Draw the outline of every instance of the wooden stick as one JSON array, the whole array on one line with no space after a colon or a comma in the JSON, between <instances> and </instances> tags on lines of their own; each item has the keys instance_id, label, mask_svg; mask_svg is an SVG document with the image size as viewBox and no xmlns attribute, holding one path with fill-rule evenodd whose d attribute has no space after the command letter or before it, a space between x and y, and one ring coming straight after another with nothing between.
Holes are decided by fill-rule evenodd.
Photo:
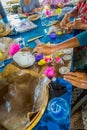
<instances>
[{"instance_id":1,"label":"wooden stick","mask_svg":"<svg viewBox=\"0 0 87 130\"><path fill-rule=\"evenodd\" d=\"M40 36L39 36L29 39L28 42L30 42L42 37L44 36L42 35Z\"/></svg>"},{"instance_id":2,"label":"wooden stick","mask_svg":"<svg viewBox=\"0 0 87 130\"><path fill-rule=\"evenodd\" d=\"M56 24L57 22L58 24L58 21L54 21L53 23L45 25L47 26L51 26Z\"/></svg>"}]
</instances>

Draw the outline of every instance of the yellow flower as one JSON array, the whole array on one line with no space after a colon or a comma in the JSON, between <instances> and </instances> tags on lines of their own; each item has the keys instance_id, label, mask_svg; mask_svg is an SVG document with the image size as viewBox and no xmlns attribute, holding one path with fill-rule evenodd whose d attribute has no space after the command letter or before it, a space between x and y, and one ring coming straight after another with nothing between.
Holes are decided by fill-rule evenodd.
<instances>
[{"instance_id":1,"label":"yellow flower","mask_svg":"<svg viewBox=\"0 0 87 130\"><path fill-rule=\"evenodd\" d=\"M38 62L38 66L39 64L41 66L46 64L46 61L43 59L42 59Z\"/></svg>"},{"instance_id":2,"label":"yellow flower","mask_svg":"<svg viewBox=\"0 0 87 130\"><path fill-rule=\"evenodd\" d=\"M62 31L58 31L57 33L58 35L62 35Z\"/></svg>"},{"instance_id":3,"label":"yellow flower","mask_svg":"<svg viewBox=\"0 0 87 130\"><path fill-rule=\"evenodd\" d=\"M56 13L59 14L60 14L62 10L63 9L59 8L57 10L56 8Z\"/></svg>"}]
</instances>

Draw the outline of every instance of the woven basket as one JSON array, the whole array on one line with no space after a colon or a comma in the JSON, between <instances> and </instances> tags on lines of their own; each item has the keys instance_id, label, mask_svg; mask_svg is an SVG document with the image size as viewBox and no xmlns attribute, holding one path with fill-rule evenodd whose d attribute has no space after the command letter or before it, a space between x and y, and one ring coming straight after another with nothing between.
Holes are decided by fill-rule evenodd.
<instances>
[{"instance_id":1,"label":"woven basket","mask_svg":"<svg viewBox=\"0 0 87 130\"><path fill-rule=\"evenodd\" d=\"M29 20L32 21L38 20L40 17L40 15L39 14L36 14L29 16Z\"/></svg>"},{"instance_id":2,"label":"woven basket","mask_svg":"<svg viewBox=\"0 0 87 130\"><path fill-rule=\"evenodd\" d=\"M0 38L6 36L11 33L12 29L9 27L7 30L7 26L5 24L1 23L0 24L0 29L2 27L4 30L4 32L0 33Z\"/></svg>"},{"instance_id":3,"label":"woven basket","mask_svg":"<svg viewBox=\"0 0 87 130\"><path fill-rule=\"evenodd\" d=\"M35 116L31 121L31 122L28 128L26 129L28 130L32 130L37 124L41 118L45 111L48 101L49 94L47 93L49 93L48 90L48 85L45 91L44 90L45 95L45 99L46 101L44 105L42 105L41 109Z\"/></svg>"},{"instance_id":4,"label":"woven basket","mask_svg":"<svg viewBox=\"0 0 87 130\"><path fill-rule=\"evenodd\" d=\"M5 3L7 4L15 4L20 2L20 0L9 0L9 1Z\"/></svg>"}]
</instances>

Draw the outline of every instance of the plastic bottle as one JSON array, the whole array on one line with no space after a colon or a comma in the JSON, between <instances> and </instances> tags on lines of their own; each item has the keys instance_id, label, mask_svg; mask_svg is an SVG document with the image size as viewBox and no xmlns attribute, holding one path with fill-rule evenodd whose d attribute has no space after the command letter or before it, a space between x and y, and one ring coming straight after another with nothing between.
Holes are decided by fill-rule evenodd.
<instances>
[{"instance_id":1,"label":"plastic bottle","mask_svg":"<svg viewBox=\"0 0 87 130\"><path fill-rule=\"evenodd\" d=\"M21 35L18 41L20 45L21 48L24 48L25 46L24 38L22 38Z\"/></svg>"},{"instance_id":2,"label":"plastic bottle","mask_svg":"<svg viewBox=\"0 0 87 130\"><path fill-rule=\"evenodd\" d=\"M41 25L44 26L46 26L46 19L44 15L44 11L43 10L40 14Z\"/></svg>"}]
</instances>

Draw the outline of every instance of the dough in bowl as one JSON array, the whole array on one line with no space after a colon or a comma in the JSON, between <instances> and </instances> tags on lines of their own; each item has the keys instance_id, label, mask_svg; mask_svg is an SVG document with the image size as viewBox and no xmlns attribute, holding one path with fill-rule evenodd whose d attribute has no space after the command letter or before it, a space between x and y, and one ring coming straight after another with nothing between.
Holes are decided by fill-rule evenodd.
<instances>
[{"instance_id":1,"label":"dough in bowl","mask_svg":"<svg viewBox=\"0 0 87 130\"><path fill-rule=\"evenodd\" d=\"M35 57L33 56L31 52L27 51L20 51L13 56L13 60L21 67L25 68L29 67L33 65L35 61Z\"/></svg>"}]
</instances>

